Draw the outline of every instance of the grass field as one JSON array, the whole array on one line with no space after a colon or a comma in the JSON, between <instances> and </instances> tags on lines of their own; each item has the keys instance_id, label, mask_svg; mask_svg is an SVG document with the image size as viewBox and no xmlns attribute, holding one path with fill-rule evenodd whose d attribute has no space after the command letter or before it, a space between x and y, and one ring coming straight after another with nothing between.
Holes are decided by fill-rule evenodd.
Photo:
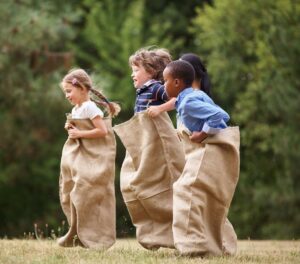
<instances>
[{"instance_id":1,"label":"grass field","mask_svg":"<svg viewBox=\"0 0 300 264\"><path fill-rule=\"evenodd\" d=\"M153 252L145 250L133 239L119 239L113 247L107 251L103 251L89 250L78 247L72 248L62 248L57 246L55 241L51 240L0 240L0 264L58 264L62 263L73 264L116 263L120 264L135 263L141 263L145 264L156 263L167 263L171 264L188 263L190 264L195 263L207 264L208 263L223 263L221 264L234 263L242 264L259 263L264 264L268 263L272 264L277 263L300 263L300 241L238 241L238 254L234 257L214 257L202 259L200 258L192 258L180 256L175 250L167 249L163 249Z\"/></svg>"}]
</instances>

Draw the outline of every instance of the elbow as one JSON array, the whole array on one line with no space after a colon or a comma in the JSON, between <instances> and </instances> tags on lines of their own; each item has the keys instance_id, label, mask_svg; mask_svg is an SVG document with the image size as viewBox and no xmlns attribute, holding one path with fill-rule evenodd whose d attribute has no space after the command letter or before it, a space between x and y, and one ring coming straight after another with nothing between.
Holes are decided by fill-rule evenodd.
<instances>
[{"instance_id":1,"label":"elbow","mask_svg":"<svg viewBox=\"0 0 300 264\"><path fill-rule=\"evenodd\" d=\"M230 120L230 116L226 113L226 115L224 119L224 120L226 123Z\"/></svg>"},{"instance_id":2,"label":"elbow","mask_svg":"<svg viewBox=\"0 0 300 264\"><path fill-rule=\"evenodd\" d=\"M223 115L222 119L226 122L228 122L230 119L230 117L228 113L224 111L223 114Z\"/></svg>"},{"instance_id":3,"label":"elbow","mask_svg":"<svg viewBox=\"0 0 300 264\"><path fill-rule=\"evenodd\" d=\"M108 133L108 129L106 128L102 128L104 129L98 129L96 136L97 137L105 137Z\"/></svg>"}]
</instances>

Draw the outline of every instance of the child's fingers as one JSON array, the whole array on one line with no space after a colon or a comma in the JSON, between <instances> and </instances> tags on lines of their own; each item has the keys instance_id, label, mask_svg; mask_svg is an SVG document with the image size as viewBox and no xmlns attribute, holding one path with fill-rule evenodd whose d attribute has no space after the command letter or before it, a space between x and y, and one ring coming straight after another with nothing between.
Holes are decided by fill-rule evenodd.
<instances>
[{"instance_id":1,"label":"child's fingers","mask_svg":"<svg viewBox=\"0 0 300 264\"><path fill-rule=\"evenodd\" d=\"M64 127L67 131L68 130L69 124L70 123L65 123Z\"/></svg>"},{"instance_id":2,"label":"child's fingers","mask_svg":"<svg viewBox=\"0 0 300 264\"><path fill-rule=\"evenodd\" d=\"M156 117L159 113L156 109L150 108L149 109L148 107L147 112L150 117Z\"/></svg>"},{"instance_id":3,"label":"child's fingers","mask_svg":"<svg viewBox=\"0 0 300 264\"><path fill-rule=\"evenodd\" d=\"M189 137L191 141L195 142L200 143L209 136L206 133L202 132L198 132L194 131L190 137Z\"/></svg>"},{"instance_id":4,"label":"child's fingers","mask_svg":"<svg viewBox=\"0 0 300 264\"><path fill-rule=\"evenodd\" d=\"M147 112L150 117L153 117L153 113L151 109L149 108L148 107Z\"/></svg>"},{"instance_id":5,"label":"child's fingers","mask_svg":"<svg viewBox=\"0 0 300 264\"><path fill-rule=\"evenodd\" d=\"M69 128L68 131L69 137L72 138L74 137L74 133L73 128Z\"/></svg>"},{"instance_id":6,"label":"child's fingers","mask_svg":"<svg viewBox=\"0 0 300 264\"><path fill-rule=\"evenodd\" d=\"M68 130L74 128L74 125L72 123L66 122L65 125L65 129Z\"/></svg>"}]
</instances>

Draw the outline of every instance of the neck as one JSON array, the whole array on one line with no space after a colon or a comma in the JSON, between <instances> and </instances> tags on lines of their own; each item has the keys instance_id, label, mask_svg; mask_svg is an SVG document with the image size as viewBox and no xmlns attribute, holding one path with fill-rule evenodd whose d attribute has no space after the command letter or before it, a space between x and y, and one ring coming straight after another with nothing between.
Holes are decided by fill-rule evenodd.
<instances>
[{"instance_id":1,"label":"neck","mask_svg":"<svg viewBox=\"0 0 300 264\"><path fill-rule=\"evenodd\" d=\"M192 88L189 86L187 87L181 87L178 92L178 94L185 90L185 89Z\"/></svg>"},{"instance_id":2,"label":"neck","mask_svg":"<svg viewBox=\"0 0 300 264\"><path fill-rule=\"evenodd\" d=\"M192 88L194 89L201 90L201 82L198 80L194 80L192 84Z\"/></svg>"},{"instance_id":3,"label":"neck","mask_svg":"<svg viewBox=\"0 0 300 264\"><path fill-rule=\"evenodd\" d=\"M156 82L156 80L152 79L150 79L146 81L142 86L144 85L148 85L154 83L152 82Z\"/></svg>"},{"instance_id":4,"label":"neck","mask_svg":"<svg viewBox=\"0 0 300 264\"><path fill-rule=\"evenodd\" d=\"M90 98L87 94L87 96L83 97L77 105L79 107L85 102L90 100Z\"/></svg>"}]
</instances>

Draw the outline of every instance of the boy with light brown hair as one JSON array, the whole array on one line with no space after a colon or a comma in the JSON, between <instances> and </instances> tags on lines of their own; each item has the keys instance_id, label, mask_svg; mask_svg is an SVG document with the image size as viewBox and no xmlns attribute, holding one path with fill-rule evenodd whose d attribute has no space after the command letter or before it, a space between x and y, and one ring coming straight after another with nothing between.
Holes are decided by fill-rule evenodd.
<instances>
[{"instance_id":1,"label":"boy with light brown hair","mask_svg":"<svg viewBox=\"0 0 300 264\"><path fill-rule=\"evenodd\" d=\"M148 249L155 250L161 247L165 247L174 248L173 234L172 230L173 210L173 192L172 188L173 184L178 178L182 171L184 164L184 153L178 137L169 116L166 112L154 118L150 117L146 111L150 105L159 105L168 100L162 81L162 73L165 67L171 60L170 54L164 49L145 49L143 48L134 53L129 60L129 64L132 68L132 77L137 93L134 116L126 122L115 126L114 129L120 138L126 149L126 155L122 165L120 175L121 189L123 197L133 223L136 228L136 234L138 242L144 247Z\"/></svg>"}]
</instances>

